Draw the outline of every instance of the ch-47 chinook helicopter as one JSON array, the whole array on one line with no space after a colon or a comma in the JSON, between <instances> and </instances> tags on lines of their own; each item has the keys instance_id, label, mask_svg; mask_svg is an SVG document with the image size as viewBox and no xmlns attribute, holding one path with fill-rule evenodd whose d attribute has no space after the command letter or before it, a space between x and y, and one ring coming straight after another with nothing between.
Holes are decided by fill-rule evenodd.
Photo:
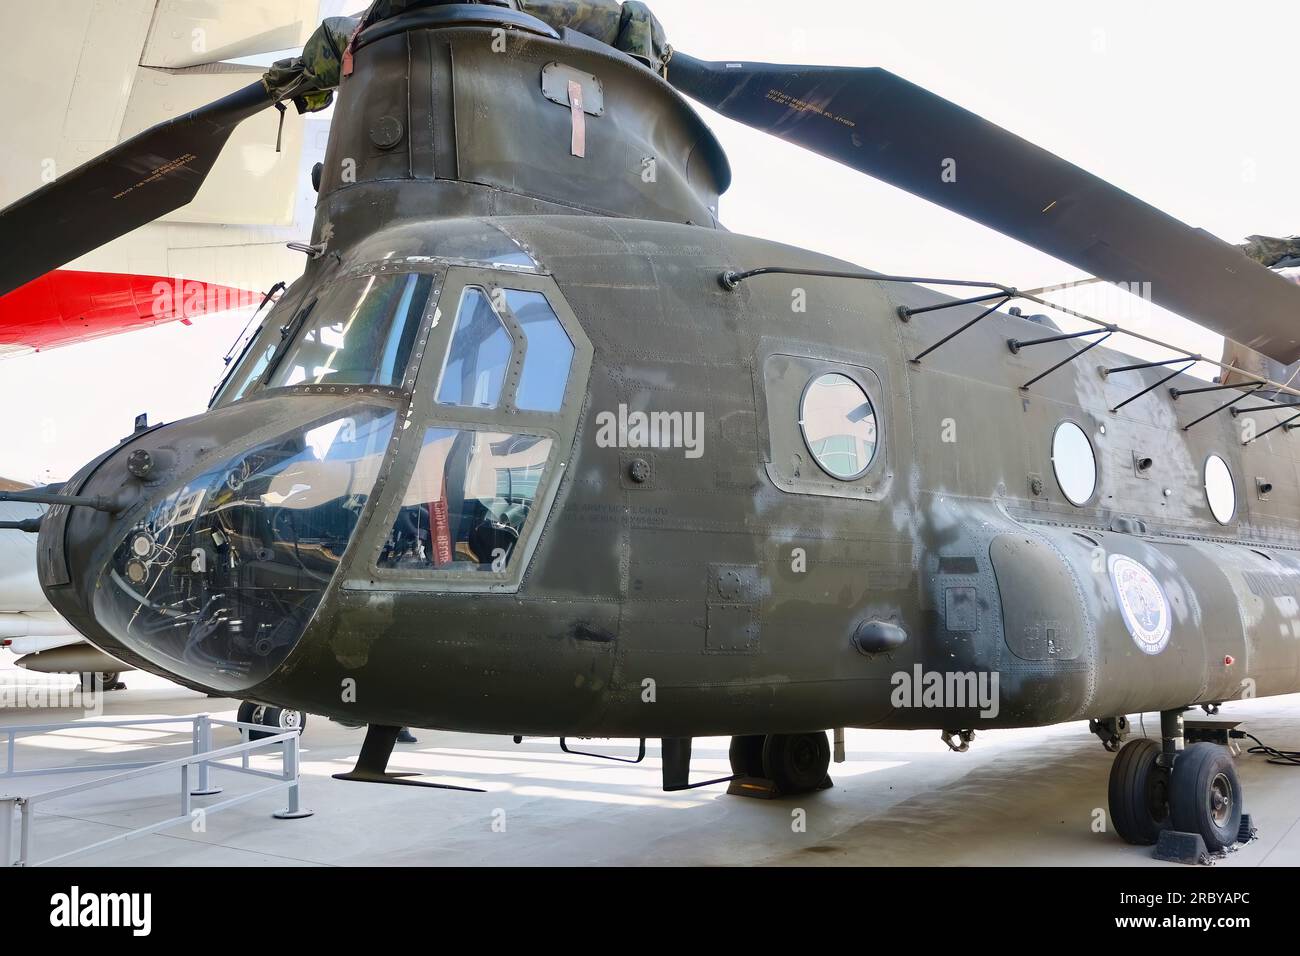
<instances>
[{"instance_id":1,"label":"ch-47 chinook helicopter","mask_svg":"<svg viewBox=\"0 0 1300 956\"><path fill-rule=\"evenodd\" d=\"M1300 357L1300 290L1214 237L1184 225L1089 174L885 70L703 62L671 49L645 7L606 0L457 4L379 0L361 19L328 21L297 63L277 65L262 83L140 135L0 213L0 293L188 200L234 125L287 98L310 110L339 90L306 272L276 304L203 415L136 433L86 466L56 495L39 531L40 579L55 608L108 654L191 687L371 725L352 779L407 783L384 771L400 725L522 736L662 738L665 789L688 789L692 737L731 735L734 792L799 793L827 784L830 728L934 728L963 750L977 728L1034 726L1088 718L1116 757L1109 792L1114 823L1126 841L1150 844L1170 826L1218 848L1236 841L1243 795L1227 749L1184 739L1187 708L1300 690L1300 479L1288 430L1300 392L1264 379L1213 385L1184 373L1200 355L1147 363L1098 346L1127 333L1101 320L1065 334L1004 308L1040 297L993 283L879 275L808 251L728 233L716 219L729 162L684 96L989 225L1108 281L1149 283L1154 301L1283 363ZM1161 740L1122 741L1127 713L1161 711ZM1252 399L1265 386L1291 401Z\"/></svg>"}]
</instances>

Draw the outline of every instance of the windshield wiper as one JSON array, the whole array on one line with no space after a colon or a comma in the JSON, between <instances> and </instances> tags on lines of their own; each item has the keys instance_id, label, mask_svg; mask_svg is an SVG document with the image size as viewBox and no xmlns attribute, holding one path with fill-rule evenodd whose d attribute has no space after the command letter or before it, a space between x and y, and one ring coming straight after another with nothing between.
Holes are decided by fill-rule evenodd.
<instances>
[{"instance_id":1,"label":"windshield wiper","mask_svg":"<svg viewBox=\"0 0 1300 956\"><path fill-rule=\"evenodd\" d=\"M285 281L279 281L265 293L259 305L222 360L227 369L211 394L208 407L210 409L225 389L235 371L241 367L250 350L261 335L261 328L253 335L245 340L248 331L266 306L278 292L283 292L287 287ZM237 359L232 362L232 356L240 341L245 341Z\"/></svg>"},{"instance_id":2,"label":"windshield wiper","mask_svg":"<svg viewBox=\"0 0 1300 956\"><path fill-rule=\"evenodd\" d=\"M317 304L317 300L313 300L297 314L293 320L281 328L281 340L268 362L267 368L259 382L262 387L266 387L277 370L291 346Z\"/></svg>"}]
</instances>

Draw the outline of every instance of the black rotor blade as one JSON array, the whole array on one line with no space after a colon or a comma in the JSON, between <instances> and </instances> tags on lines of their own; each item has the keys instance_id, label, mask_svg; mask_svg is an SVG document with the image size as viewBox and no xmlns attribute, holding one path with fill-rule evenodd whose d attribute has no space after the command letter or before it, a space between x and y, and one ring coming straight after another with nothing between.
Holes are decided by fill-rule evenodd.
<instances>
[{"instance_id":1,"label":"black rotor blade","mask_svg":"<svg viewBox=\"0 0 1300 956\"><path fill-rule=\"evenodd\" d=\"M161 123L85 163L0 212L0 296L108 242L185 205L194 198L233 131L241 121L273 104L272 96L259 81L185 115Z\"/></svg>"},{"instance_id":2,"label":"black rotor blade","mask_svg":"<svg viewBox=\"0 0 1300 956\"><path fill-rule=\"evenodd\" d=\"M960 107L883 69L706 62L676 52L669 64L668 79L680 91L725 116L835 160L1004 233L1105 280L1120 283L1151 283L1151 297L1155 303L1286 364L1300 359L1300 288L1245 257L1239 250L1202 230L1192 228L1078 167Z\"/></svg>"}]
</instances>

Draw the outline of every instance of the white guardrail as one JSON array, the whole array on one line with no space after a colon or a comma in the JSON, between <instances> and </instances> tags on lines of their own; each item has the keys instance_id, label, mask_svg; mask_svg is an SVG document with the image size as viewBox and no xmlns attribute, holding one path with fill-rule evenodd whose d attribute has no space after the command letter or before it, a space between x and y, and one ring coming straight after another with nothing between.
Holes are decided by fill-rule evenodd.
<instances>
[{"instance_id":1,"label":"white guardrail","mask_svg":"<svg viewBox=\"0 0 1300 956\"><path fill-rule=\"evenodd\" d=\"M100 773L118 770L110 776L25 797L0 796L0 867L47 865L186 822L194 821L193 797L216 795L222 790L210 785L212 768L276 781L271 785L196 809L206 816L280 790L287 790L287 808L272 815L281 820L311 816L312 811L301 808L299 731L295 730L249 740L249 732L267 733L266 726L214 719L205 713L192 717L78 722L0 727L0 735L7 735L6 762L0 780L61 773ZM178 769L180 776L180 814L58 855L34 861L32 857L32 825L38 807L66 797ZM192 725L191 755L167 761L78 765L22 770L16 769L17 737L72 729L111 728L151 729L176 724ZM282 763L279 773L250 767L250 754L279 749ZM213 749L213 727L227 727L239 730L243 743ZM240 757L239 765L221 762ZM191 789L191 778L196 769L196 785Z\"/></svg>"}]
</instances>

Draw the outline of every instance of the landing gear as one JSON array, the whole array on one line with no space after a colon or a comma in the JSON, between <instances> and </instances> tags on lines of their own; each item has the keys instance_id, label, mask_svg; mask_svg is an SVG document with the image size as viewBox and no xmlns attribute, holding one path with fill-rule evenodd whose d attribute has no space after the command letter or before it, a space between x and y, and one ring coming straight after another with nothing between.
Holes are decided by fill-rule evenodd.
<instances>
[{"instance_id":1,"label":"landing gear","mask_svg":"<svg viewBox=\"0 0 1300 956\"><path fill-rule=\"evenodd\" d=\"M301 711L246 701L240 704L236 720L241 723L257 724L271 728L266 732L250 731L249 736L250 740L258 740L277 734L295 730L300 734L305 730L307 715Z\"/></svg>"},{"instance_id":2,"label":"landing gear","mask_svg":"<svg viewBox=\"0 0 1300 956\"><path fill-rule=\"evenodd\" d=\"M370 724L354 769L350 772L333 774L334 779L349 781L411 786L467 792L485 792L480 789L442 784L412 779L416 774L409 773L387 772L386 768L402 728L397 726Z\"/></svg>"},{"instance_id":3,"label":"landing gear","mask_svg":"<svg viewBox=\"0 0 1300 956\"><path fill-rule=\"evenodd\" d=\"M752 777L759 778L764 776L762 762L763 749L766 738L763 734L732 737L729 752L730 765L733 773L743 777Z\"/></svg>"},{"instance_id":4,"label":"landing gear","mask_svg":"<svg viewBox=\"0 0 1300 956\"><path fill-rule=\"evenodd\" d=\"M728 792L735 795L762 797L771 797L801 794L829 788L832 784L827 772L831 757L830 743L824 732L793 734L776 734L733 737L729 753L732 771L738 777L730 784Z\"/></svg>"},{"instance_id":5,"label":"landing gear","mask_svg":"<svg viewBox=\"0 0 1300 956\"><path fill-rule=\"evenodd\" d=\"M1112 767L1109 788L1109 804L1112 823L1121 838L1134 845L1157 845L1156 858L1193 862L1204 857L1200 844L1211 854L1237 843L1242 829L1242 789L1229 751L1225 747L1204 741L1185 746L1182 709L1161 714L1161 743L1146 738L1129 741L1119 752Z\"/></svg>"},{"instance_id":6,"label":"landing gear","mask_svg":"<svg viewBox=\"0 0 1300 956\"><path fill-rule=\"evenodd\" d=\"M1089 724L1089 730L1101 740L1104 747L1108 752L1119 752L1124 741L1130 732L1129 724L1126 716L1121 716L1099 719L1090 719Z\"/></svg>"},{"instance_id":7,"label":"landing gear","mask_svg":"<svg viewBox=\"0 0 1300 956\"><path fill-rule=\"evenodd\" d=\"M1133 845L1152 845L1157 842L1160 832L1170 826L1169 787L1169 771L1158 764L1162 748L1155 740L1143 738L1131 741L1122 747L1113 763L1109 783L1109 805L1112 824L1121 838Z\"/></svg>"},{"instance_id":8,"label":"landing gear","mask_svg":"<svg viewBox=\"0 0 1300 956\"><path fill-rule=\"evenodd\" d=\"M97 673L81 673L79 680L80 689L84 692L92 692L96 693L108 691L125 690L127 685L119 680L120 672L99 672Z\"/></svg>"},{"instance_id":9,"label":"landing gear","mask_svg":"<svg viewBox=\"0 0 1300 956\"><path fill-rule=\"evenodd\" d=\"M1173 824L1176 830L1200 835L1211 853L1236 844L1241 826L1242 808L1241 787L1230 753L1219 745L1201 742L1192 744L1175 761L1170 784L1170 796Z\"/></svg>"}]
</instances>

